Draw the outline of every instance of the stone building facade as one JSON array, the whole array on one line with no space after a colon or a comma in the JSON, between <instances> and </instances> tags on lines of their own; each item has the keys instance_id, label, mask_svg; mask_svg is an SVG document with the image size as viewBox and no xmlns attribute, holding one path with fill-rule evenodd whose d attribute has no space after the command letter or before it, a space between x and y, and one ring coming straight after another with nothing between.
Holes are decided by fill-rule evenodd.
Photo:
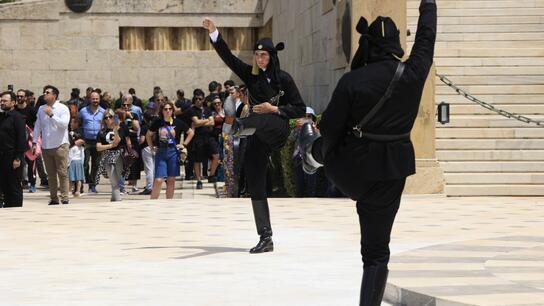
<instances>
[{"instance_id":1,"label":"stone building facade","mask_svg":"<svg viewBox=\"0 0 544 306\"><path fill-rule=\"evenodd\" d=\"M190 1L168 0L139 1L95 0L90 10L81 14L70 11L62 0L32 0L0 5L0 85L4 87L11 83L16 88L28 88L40 94L43 85L52 84L59 86L63 99L67 99L72 87L83 89L89 86L97 87L115 94L119 91L134 87L138 95L144 98L151 96L153 86L160 85L169 96L175 96L175 89L184 88L189 94L197 86L206 90L208 83L213 80L222 81L235 78L212 50L175 50L163 49L123 50L123 30L144 29L144 34L151 34L151 43L159 46L164 33L181 33L180 29L200 34L205 34L201 27L202 17L207 16L214 18L219 26L231 29L255 29L255 33L263 33L263 8L260 0L213 1L209 0ZM242 51L241 55L246 58L252 53Z\"/></svg>"},{"instance_id":2,"label":"stone building facade","mask_svg":"<svg viewBox=\"0 0 544 306\"><path fill-rule=\"evenodd\" d=\"M83 13L72 12L66 5L64 0L22 0L0 6L0 86L14 84L15 88L29 88L39 93L45 84L56 84L61 90L63 99L67 99L71 88L99 87L113 93L134 87L140 97L150 96L153 86L160 85L169 96L174 96L176 89L182 88L189 93L195 88L207 89L208 83L213 80L222 82L228 79L238 80L213 52L200 23L205 15L213 18L236 52L249 62L253 44L259 37L272 36L276 42L284 41L287 49L280 53L282 68L292 74L306 102L320 112L325 108L336 83L349 64L343 49L349 40L342 41L342 20L350 16L349 12L356 9L355 19L361 13L372 17L374 11L384 11L384 1L371 4L358 0L309 0L297 1L275 0L232 0L224 1L202 0L156 0L150 1L94 0L90 9Z\"/></svg>"}]
</instances>

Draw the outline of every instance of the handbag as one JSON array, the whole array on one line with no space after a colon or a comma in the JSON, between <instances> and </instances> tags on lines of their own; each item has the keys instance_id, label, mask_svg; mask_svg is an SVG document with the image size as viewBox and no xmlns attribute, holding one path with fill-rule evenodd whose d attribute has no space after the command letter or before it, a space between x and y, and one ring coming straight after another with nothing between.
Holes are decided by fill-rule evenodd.
<instances>
[{"instance_id":1,"label":"handbag","mask_svg":"<svg viewBox=\"0 0 544 306\"><path fill-rule=\"evenodd\" d=\"M125 142L124 149L122 155L123 162L124 168L128 168L129 167L137 161L139 157L139 153Z\"/></svg>"}]
</instances>

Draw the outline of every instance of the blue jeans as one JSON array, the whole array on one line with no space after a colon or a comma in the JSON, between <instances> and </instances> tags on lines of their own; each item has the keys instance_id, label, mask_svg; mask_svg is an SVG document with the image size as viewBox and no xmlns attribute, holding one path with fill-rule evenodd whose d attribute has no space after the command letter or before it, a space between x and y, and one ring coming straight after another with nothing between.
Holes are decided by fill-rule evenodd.
<instances>
[{"instance_id":1,"label":"blue jeans","mask_svg":"<svg viewBox=\"0 0 544 306\"><path fill-rule=\"evenodd\" d=\"M180 166L178 162L178 153L177 148L173 146L169 146L168 148L159 148L156 154L155 159L155 178L174 177L180 176Z\"/></svg>"}]
</instances>

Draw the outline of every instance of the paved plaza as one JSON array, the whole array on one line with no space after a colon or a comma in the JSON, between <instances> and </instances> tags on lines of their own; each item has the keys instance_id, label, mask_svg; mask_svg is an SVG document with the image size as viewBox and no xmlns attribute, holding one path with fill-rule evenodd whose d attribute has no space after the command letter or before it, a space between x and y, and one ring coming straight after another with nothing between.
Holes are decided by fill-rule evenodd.
<instances>
[{"instance_id":1,"label":"paved plaza","mask_svg":"<svg viewBox=\"0 0 544 306\"><path fill-rule=\"evenodd\" d=\"M233 305L309 305L357 305L362 270L359 252L359 230L354 203L346 199L270 199L276 251L272 253L251 255L247 252L257 241L249 199L216 199L212 187L195 191L195 182L178 182L175 200L148 201L147 196L129 195L121 203L109 203L109 194L86 195L65 206L46 206L46 192L42 189L36 194L26 194L23 209L0 209L2 228L0 232L0 305ZM544 305L544 198L448 198L438 195L404 197L393 233L391 270L386 297L391 304L406 305ZM109 186L101 185L99 191L107 192Z\"/></svg>"}]
</instances>

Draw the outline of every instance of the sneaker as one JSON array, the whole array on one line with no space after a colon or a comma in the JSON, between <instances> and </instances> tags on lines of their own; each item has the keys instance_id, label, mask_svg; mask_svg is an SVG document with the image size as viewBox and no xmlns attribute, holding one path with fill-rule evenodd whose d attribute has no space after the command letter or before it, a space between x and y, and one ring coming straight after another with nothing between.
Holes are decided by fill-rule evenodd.
<instances>
[{"instance_id":1,"label":"sneaker","mask_svg":"<svg viewBox=\"0 0 544 306\"><path fill-rule=\"evenodd\" d=\"M80 192L76 192L72 195L75 197L80 197L81 196Z\"/></svg>"},{"instance_id":2,"label":"sneaker","mask_svg":"<svg viewBox=\"0 0 544 306\"><path fill-rule=\"evenodd\" d=\"M95 186L90 186L89 189L89 193L93 193L96 194L98 193Z\"/></svg>"},{"instance_id":3,"label":"sneaker","mask_svg":"<svg viewBox=\"0 0 544 306\"><path fill-rule=\"evenodd\" d=\"M50 200L48 205L59 205L59 201L57 200Z\"/></svg>"},{"instance_id":4,"label":"sneaker","mask_svg":"<svg viewBox=\"0 0 544 306\"><path fill-rule=\"evenodd\" d=\"M150 195L152 192L153 191L149 189L145 189L138 194L140 195Z\"/></svg>"},{"instance_id":5,"label":"sneaker","mask_svg":"<svg viewBox=\"0 0 544 306\"><path fill-rule=\"evenodd\" d=\"M122 195L126 194L126 190L123 188L120 189L120 194Z\"/></svg>"},{"instance_id":6,"label":"sneaker","mask_svg":"<svg viewBox=\"0 0 544 306\"><path fill-rule=\"evenodd\" d=\"M213 176L209 176L208 179L208 183L217 183L217 181L218 181L216 176L215 175Z\"/></svg>"},{"instance_id":7,"label":"sneaker","mask_svg":"<svg viewBox=\"0 0 544 306\"><path fill-rule=\"evenodd\" d=\"M200 181L198 181L196 185L196 189L203 189L203 183Z\"/></svg>"},{"instance_id":8,"label":"sneaker","mask_svg":"<svg viewBox=\"0 0 544 306\"><path fill-rule=\"evenodd\" d=\"M139 191L138 187L134 186L133 186L131 190L132 193L138 193Z\"/></svg>"},{"instance_id":9,"label":"sneaker","mask_svg":"<svg viewBox=\"0 0 544 306\"><path fill-rule=\"evenodd\" d=\"M43 180L40 182L40 186L42 187L46 187L50 186L48 184L48 180Z\"/></svg>"},{"instance_id":10,"label":"sneaker","mask_svg":"<svg viewBox=\"0 0 544 306\"><path fill-rule=\"evenodd\" d=\"M36 193L36 189L35 185L31 185L29 189L29 193Z\"/></svg>"},{"instance_id":11,"label":"sneaker","mask_svg":"<svg viewBox=\"0 0 544 306\"><path fill-rule=\"evenodd\" d=\"M69 200L62 200L61 203L65 205L69 204Z\"/></svg>"}]
</instances>

